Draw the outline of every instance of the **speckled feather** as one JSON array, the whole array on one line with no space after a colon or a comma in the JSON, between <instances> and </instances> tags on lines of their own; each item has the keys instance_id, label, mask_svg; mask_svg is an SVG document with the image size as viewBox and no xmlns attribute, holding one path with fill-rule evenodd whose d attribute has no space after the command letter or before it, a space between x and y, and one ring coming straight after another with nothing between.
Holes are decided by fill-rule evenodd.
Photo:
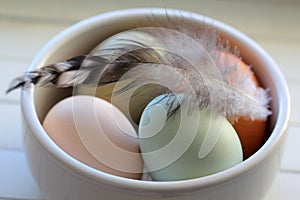
<instances>
[{"instance_id":1,"label":"speckled feather","mask_svg":"<svg viewBox=\"0 0 300 200\"><path fill-rule=\"evenodd\" d=\"M224 60L221 56L219 52L227 52L239 57L239 53L236 47L230 47L227 41L221 40L217 32L204 26L200 30L198 26L187 27L178 25L183 23L179 23L166 28L161 27L141 28L134 30L147 33L157 40L158 46L149 46L137 41L130 41L132 45L121 45L127 42L120 40L118 44L106 50L105 55L88 55L80 56L61 62L46 66L36 70L27 72L22 76L15 79L7 91L8 92L19 87L25 87L31 84L42 86L52 83L59 88L77 86L81 84L103 85L109 83L115 82L121 79L129 79L134 80L124 87L115 92L118 94L147 82L161 83L163 86L157 91L157 95L166 92L181 93L186 94L186 100L192 106L209 107L214 111L227 116L229 120L233 121L242 116L246 116L252 119L261 119L265 120L271 112L268 108L269 100L268 91L262 88L257 88L251 80L251 76L252 72L249 67L241 77L236 77L236 81L231 84L229 80L233 70L236 71L239 64L239 60L235 61ZM110 59L110 52L113 52L116 59ZM212 69L215 65L217 69Z\"/></svg>"}]
</instances>

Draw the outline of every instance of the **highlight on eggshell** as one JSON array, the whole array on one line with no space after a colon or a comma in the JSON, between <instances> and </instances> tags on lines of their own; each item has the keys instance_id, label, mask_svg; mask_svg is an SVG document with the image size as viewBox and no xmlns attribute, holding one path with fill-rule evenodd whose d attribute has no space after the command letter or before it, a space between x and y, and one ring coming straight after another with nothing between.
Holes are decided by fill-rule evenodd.
<instances>
[{"instance_id":1,"label":"highlight on eggshell","mask_svg":"<svg viewBox=\"0 0 300 200\"><path fill-rule=\"evenodd\" d=\"M253 120L246 116L240 116L237 120L233 122L233 126L237 133L241 141L243 149L243 156L244 160L248 158L256 152L262 145L267 136L267 130L266 132L267 124L267 120ZM251 79L256 87L260 87L260 83L254 73L250 68L245 62L234 55L224 51L220 53L220 62L224 62L226 60L232 63L237 63L237 67L236 71L232 75L232 80L230 81L234 81L235 77L239 75L243 75L245 73L251 73Z\"/></svg>"},{"instance_id":2,"label":"highlight on eggshell","mask_svg":"<svg viewBox=\"0 0 300 200\"><path fill-rule=\"evenodd\" d=\"M118 176L135 179L141 179L143 171L143 164L136 132L129 121L122 112L118 110L115 106L101 99L90 96L73 96L62 100L52 107L46 116L43 122L43 126L46 132L53 141L65 152L77 160L89 166L101 171Z\"/></svg>"}]
</instances>

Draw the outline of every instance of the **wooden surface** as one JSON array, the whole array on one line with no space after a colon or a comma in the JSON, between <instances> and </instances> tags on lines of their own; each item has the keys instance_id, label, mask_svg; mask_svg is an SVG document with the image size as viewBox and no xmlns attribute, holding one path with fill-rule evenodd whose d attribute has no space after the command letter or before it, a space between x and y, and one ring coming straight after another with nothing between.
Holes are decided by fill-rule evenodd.
<instances>
[{"instance_id":1,"label":"wooden surface","mask_svg":"<svg viewBox=\"0 0 300 200\"><path fill-rule=\"evenodd\" d=\"M208 1L188 0L184 1L170 0L124 0L120 1L114 0L105 1L87 0L83 1L75 0L50 1L42 0L0 0L0 67L1 71L0 80L0 188L0 199L43 199L43 196L34 182L28 169L22 148L21 123L21 115L19 103L20 91L15 91L8 95L4 94L11 79L25 71L31 60L41 47L55 35L75 22L93 15L112 10L135 7L153 7L176 8L196 12L222 21L244 32L260 44L274 59L280 67L287 80L290 89L292 102L292 115L290 129L285 150L280 172L274 185L271 189L265 200L281 200L286 199L290 200L299 199L300 193L300 103L300 67L298 62L300 58L300 1L296 0L256 0L252 1L240 0L212 0Z\"/></svg>"}]
</instances>

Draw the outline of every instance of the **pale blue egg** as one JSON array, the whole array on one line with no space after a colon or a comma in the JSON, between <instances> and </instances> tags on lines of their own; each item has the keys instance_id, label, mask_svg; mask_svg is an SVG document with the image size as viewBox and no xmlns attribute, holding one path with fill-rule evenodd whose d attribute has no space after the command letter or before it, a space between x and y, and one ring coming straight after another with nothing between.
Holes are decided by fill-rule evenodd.
<instances>
[{"instance_id":1,"label":"pale blue egg","mask_svg":"<svg viewBox=\"0 0 300 200\"><path fill-rule=\"evenodd\" d=\"M157 181L165 181L180 180L196 178L205 176L219 172L234 166L243 161L242 147L237 134L232 126L224 116L214 114L205 108L194 107L193 110L187 100L185 102L183 95L166 94L158 97L151 101L143 112L140 123L139 132L139 142L144 162L153 179ZM179 102L180 106L171 116L168 116L168 112L176 107Z\"/></svg>"}]
</instances>

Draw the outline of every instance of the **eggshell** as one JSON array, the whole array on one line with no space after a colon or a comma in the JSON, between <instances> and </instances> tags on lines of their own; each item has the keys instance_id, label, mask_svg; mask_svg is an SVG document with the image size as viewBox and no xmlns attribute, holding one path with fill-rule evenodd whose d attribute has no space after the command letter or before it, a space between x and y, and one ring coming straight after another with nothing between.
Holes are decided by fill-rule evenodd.
<instances>
[{"instance_id":1,"label":"eggshell","mask_svg":"<svg viewBox=\"0 0 300 200\"><path fill-rule=\"evenodd\" d=\"M252 120L248 117L241 116L243 117L238 118L236 122L233 123L233 126L237 133L241 141L242 146L243 150L243 158L246 159L248 158L256 152L262 145L266 137L267 120ZM221 53L221 57L227 57L234 62L238 61L239 62L238 67L238 69L236 73L234 73L232 78L238 74L245 73L246 70L248 66L247 64L233 55L228 53L222 52ZM261 87L258 80L254 73L252 73L251 78L257 87Z\"/></svg>"},{"instance_id":2,"label":"eggshell","mask_svg":"<svg viewBox=\"0 0 300 200\"><path fill-rule=\"evenodd\" d=\"M118 33L109 37L103 41L93 49L90 53L92 55L100 55L112 61L116 59L120 56L122 55L115 49L121 49L125 47L128 49L130 46L134 45L134 47L130 50L135 50L139 44L146 45L152 47L158 47L162 44L159 44L156 38L152 35L148 33L143 30L137 28ZM122 53L126 53L128 52L124 52L122 49Z\"/></svg>"},{"instance_id":3,"label":"eggshell","mask_svg":"<svg viewBox=\"0 0 300 200\"><path fill-rule=\"evenodd\" d=\"M113 105L101 99L90 96L74 96L62 100L55 105L49 112L45 118L43 124L44 129L50 137L61 149L74 158L83 163L98 170L115 175L135 179L140 179L143 171L143 163L140 151L136 132L126 117Z\"/></svg>"},{"instance_id":4,"label":"eggshell","mask_svg":"<svg viewBox=\"0 0 300 200\"><path fill-rule=\"evenodd\" d=\"M180 108L176 111L174 115L169 118L167 116L168 109L177 103L172 104L170 99L178 98L177 102L182 102L182 97L178 95L166 98L163 94L150 102L142 114L139 132L139 136L140 146L145 165L154 180L159 181L169 181L189 179L200 177L216 173L229 168L243 161L242 148L238 137L234 129L225 117L217 116L213 116L211 112L204 108L202 109L196 108L191 111L186 103L181 104ZM214 145L211 151L204 157L200 157L200 150L205 141L206 136L212 134L220 134L217 141L210 145Z\"/></svg>"},{"instance_id":5,"label":"eggshell","mask_svg":"<svg viewBox=\"0 0 300 200\"><path fill-rule=\"evenodd\" d=\"M240 117L237 122L233 124L234 129L235 129L241 141L241 142L243 149L243 158L246 159L248 158L256 152L262 145L266 136L266 125L267 127L266 121L258 120L254 121L248 118L242 117Z\"/></svg>"}]
</instances>

